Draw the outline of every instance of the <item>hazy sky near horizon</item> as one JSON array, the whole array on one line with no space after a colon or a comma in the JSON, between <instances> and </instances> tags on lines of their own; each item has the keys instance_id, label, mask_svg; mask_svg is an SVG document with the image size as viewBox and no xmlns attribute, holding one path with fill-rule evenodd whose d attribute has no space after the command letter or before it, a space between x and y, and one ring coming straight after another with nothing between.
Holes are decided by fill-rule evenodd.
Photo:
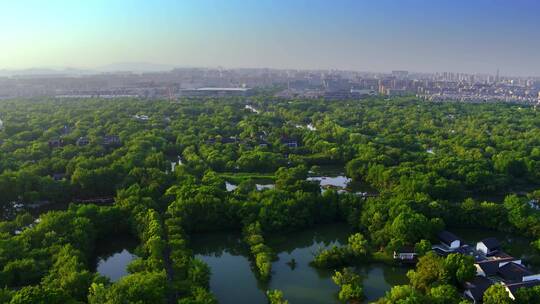
<instances>
[{"instance_id":1,"label":"hazy sky near horizon","mask_svg":"<svg viewBox=\"0 0 540 304\"><path fill-rule=\"evenodd\" d=\"M426 72L449 71L494 73L498 67L504 75L540 75L540 1L533 0L273 0L49 0L0 0L0 69L17 69L43 67L63 67L94 68L120 62L143 62L175 66L305 68L309 69L330 68L369 71L387 71L398 69Z\"/></svg>"}]
</instances>

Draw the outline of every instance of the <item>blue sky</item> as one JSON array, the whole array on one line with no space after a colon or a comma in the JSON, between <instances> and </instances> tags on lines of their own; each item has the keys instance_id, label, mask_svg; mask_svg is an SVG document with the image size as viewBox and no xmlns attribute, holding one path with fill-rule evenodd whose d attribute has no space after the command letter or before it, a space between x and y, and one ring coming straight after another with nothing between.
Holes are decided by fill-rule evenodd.
<instances>
[{"instance_id":1,"label":"blue sky","mask_svg":"<svg viewBox=\"0 0 540 304\"><path fill-rule=\"evenodd\" d=\"M49 0L0 0L0 68L61 67L92 68L120 62L149 62L176 66L308 68L330 68L372 71L388 71L394 69L425 71L495 72L498 67L505 75L540 75L540 1L531 0L261 0Z\"/></svg>"}]
</instances>

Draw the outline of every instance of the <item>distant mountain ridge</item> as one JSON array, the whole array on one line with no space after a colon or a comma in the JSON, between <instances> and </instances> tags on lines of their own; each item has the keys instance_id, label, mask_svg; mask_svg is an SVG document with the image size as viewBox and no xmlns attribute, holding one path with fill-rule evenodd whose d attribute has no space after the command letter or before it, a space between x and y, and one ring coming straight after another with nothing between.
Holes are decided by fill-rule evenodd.
<instances>
[{"instance_id":1,"label":"distant mountain ridge","mask_svg":"<svg viewBox=\"0 0 540 304\"><path fill-rule=\"evenodd\" d=\"M139 62L125 62L121 63L115 63L103 66L93 69L65 68L40 68L18 69L0 69L0 77L25 76L70 76L89 75L105 73L124 72L142 73L149 72L167 72L173 70L175 66L163 64L159 64Z\"/></svg>"},{"instance_id":2,"label":"distant mountain ridge","mask_svg":"<svg viewBox=\"0 0 540 304\"><path fill-rule=\"evenodd\" d=\"M67 68L62 69L44 68L33 68L29 69L24 69L16 70L4 69L0 70L0 76L6 77L13 76L53 76L82 75L95 74L95 71L81 69Z\"/></svg>"},{"instance_id":3,"label":"distant mountain ridge","mask_svg":"<svg viewBox=\"0 0 540 304\"><path fill-rule=\"evenodd\" d=\"M140 62L122 62L120 63L115 63L103 66L97 69L98 71L103 72L161 72L174 70L175 66L171 65Z\"/></svg>"}]
</instances>

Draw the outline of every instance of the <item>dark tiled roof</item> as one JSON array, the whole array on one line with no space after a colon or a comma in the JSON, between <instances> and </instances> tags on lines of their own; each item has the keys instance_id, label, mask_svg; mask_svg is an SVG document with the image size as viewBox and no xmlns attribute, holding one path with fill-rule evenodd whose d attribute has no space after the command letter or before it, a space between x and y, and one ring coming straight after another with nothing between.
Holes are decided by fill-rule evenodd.
<instances>
[{"instance_id":1,"label":"dark tiled roof","mask_svg":"<svg viewBox=\"0 0 540 304\"><path fill-rule=\"evenodd\" d=\"M461 239L454 234L448 231L442 231L437 235L439 239L440 240L444 243L449 245L450 244L454 241L458 240L461 241Z\"/></svg>"},{"instance_id":2,"label":"dark tiled roof","mask_svg":"<svg viewBox=\"0 0 540 304\"><path fill-rule=\"evenodd\" d=\"M500 243L496 238L492 237L484 239L481 241L490 251L499 249L500 247Z\"/></svg>"},{"instance_id":3,"label":"dark tiled roof","mask_svg":"<svg viewBox=\"0 0 540 304\"><path fill-rule=\"evenodd\" d=\"M513 257L508 254L504 252L500 251L497 252L489 256L492 258L494 258L503 259L511 258Z\"/></svg>"},{"instance_id":4,"label":"dark tiled roof","mask_svg":"<svg viewBox=\"0 0 540 304\"><path fill-rule=\"evenodd\" d=\"M52 175L52 178L57 181L64 179L66 176L66 174L62 173L56 173Z\"/></svg>"},{"instance_id":5,"label":"dark tiled roof","mask_svg":"<svg viewBox=\"0 0 540 304\"><path fill-rule=\"evenodd\" d=\"M285 137L281 137L280 139L281 143L294 143L298 142L298 140L294 138Z\"/></svg>"},{"instance_id":6,"label":"dark tiled roof","mask_svg":"<svg viewBox=\"0 0 540 304\"><path fill-rule=\"evenodd\" d=\"M492 281L482 276L475 276L472 281L466 283L466 287L470 292L472 296L476 302L480 302L482 299L485 292L493 283Z\"/></svg>"},{"instance_id":7,"label":"dark tiled roof","mask_svg":"<svg viewBox=\"0 0 540 304\"><path fill-rule=\"evenodd\" d=\"M520 264L512 262L510 262L499 268L498 273L506 282L521 282L523 277L525 276L532 275L533 273L529 271L526 267Z\"/></svg>"},{"instance_id":8,"label":"dark tiled roof","mask_svg":"<svg viewBox=\"0 0 540 304\"><path fill-rule=\"evenodd\" d=\"M507 287L514 296L519 288L528 288L540 285L540 280L530 280L532 281L523 282L512 284L505 285L507 286Z\"/></svg>"},{"instance_id":9,"label":"dark tiled roof","mask_svg":"<svg viewBox=\"0 0 540 304\"><path fill-rule=\"evenodd\" d=\"M238 141L236 137L224 137L226 138L222 138L221 142L224 144L232 143L236 143Z\"/></svg>"},{"instance_id":10,"label":"dark tiled roof","mask_svg":"<svg viewBox=\"0 0 540 304\"><path fill-rule=\"evenodd\" d=\"M514 258L510 257L508 258L497 259L489 260L485 260L477 262L477 265L483 270L486 275L487 276L491 276L497 274L499 269L499 264L505 262L509 262L515 260Z\"/></svg>"}]
</instances>

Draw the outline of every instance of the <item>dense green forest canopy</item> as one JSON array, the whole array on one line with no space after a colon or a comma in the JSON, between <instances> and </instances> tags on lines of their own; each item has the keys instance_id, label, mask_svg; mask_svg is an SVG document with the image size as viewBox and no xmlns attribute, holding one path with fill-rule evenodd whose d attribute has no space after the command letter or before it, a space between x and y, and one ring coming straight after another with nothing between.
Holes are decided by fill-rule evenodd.
<instances>
[{"instance_id":1,"label":"dense green forest canopy","mask_svg":"<svg viewBox=\"0 0 540 304\"><path fill-rule=\"evenodd\" d=\"M194 258L189 246L190 233L225 229L244 231L246 246L250 248L254 268L261 281L270 279L273 251L265 243L264 234L289 232L329 222L346 222L357 232L347 246L316 256L315 265L345 265L353 260L375 258L407 245L428 248L436 233L449 226L476 227L522 233L534 240L540 239L540 215L528 202L540 197L533 189L540 188L540 117L535 107L502 104L425 103L411 98L380 99L372 98L360 101L281 100L259 95L248 100L241 98L203 99L168 101L79 99L69 100L6 100L0 102L0 208L3 221L0 226L0 303L215 303L208 285L210 272L207 265ZM463 272L456 278L456 269L468 269L469 261L453 258L442 260L427 254L410 275L411 285L394 287L380 302L427 303L458 303ZM98 240L117 233L128 233L138 238L137 259L129 265L129 275L114 283L90 270L91 257ZM325 166L342 167L348 176L376 188L378 196L367 198L352 192L344 193L330 189L322 192L317 183L306 179L311 172ZM357 300L363 292L356 279L339 272L338 276L344 301ZM273 180L276 188L260 190L253 181L257 176ZM41 207L70 205L68 209L37 215ZM269 301L279 303L285 301L279 291L270 291ZM508 196L503 201L488 202L478 199L490 195ZM237 189L227 192L225 181L237 183ZM445 273L430 273L434 266ZM525 295L532 300L538 291Z\"/></svg>"}]
</instances>

